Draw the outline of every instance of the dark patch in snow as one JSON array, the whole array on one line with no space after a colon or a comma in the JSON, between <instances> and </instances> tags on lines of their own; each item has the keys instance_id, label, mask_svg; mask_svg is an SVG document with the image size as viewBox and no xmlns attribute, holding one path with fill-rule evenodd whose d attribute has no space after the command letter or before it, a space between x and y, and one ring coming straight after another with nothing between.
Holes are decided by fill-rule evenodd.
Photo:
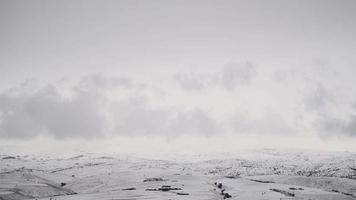
<instances>
[{"instance_id":1,"label":"dark patch in snow","mask_svg":"<svg viewBox=\"0 0 356 200\"><path fill-rule=\"evenodd\" d=\"M269 190L272 190L270 191L278 192L285 195L285 196L289 196L294 197L295 195L295 194L290 192L278 189L273 188Z\"/></svg>"},{"instance_id":2,"label":"dark patch in snow","mask_svg":"<svg viewBox=\"0 0 356 200\"><path fill-rule=\"evenodd\" d=\"M167 181L165 179L161 178L146 178L146 179L142 181L144 182L148 182L161 181Z\"/></svg>"},{"instance_id":3,"label":"dark patch in snow","mask_svg":"<svg viewBox=\"0 0 356 200\"><path fill-rule=\"evenodd\" d=\"M136 188L132 187L130 188L125 188L121 190L136 190Z\"/></svg>"},{"instance_id":4,"label":"dark patch in snow","mask_svg":"<svg viewBox=\"0 0 356 200\"><path fill-rule=\"evenodd\" d=\"M248 180L261 183L276 183L272 181L259 180L253 179L248 179Z\"/></svg>"}]
</instances>

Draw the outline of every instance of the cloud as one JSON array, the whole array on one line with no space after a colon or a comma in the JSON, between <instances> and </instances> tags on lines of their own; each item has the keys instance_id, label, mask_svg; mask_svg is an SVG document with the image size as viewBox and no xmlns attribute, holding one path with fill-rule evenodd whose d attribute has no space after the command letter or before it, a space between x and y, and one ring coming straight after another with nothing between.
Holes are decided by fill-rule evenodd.
<instances>
[{"instance_id":1,"label":"cloud","mask_svg":"<svg viewBox=\"0 0 356 200\"><path fill-rule=\"evenodd\" d=\"M304 101L305 105L308 110L322 112L322 110L335 103L335 96L320 83L319 82L309 95L307 95Z\"/></svg>"},{"instance_id":2,"label":"cloud","mask_svg":"<svg viewBox=\"0 0 356 200\"><path fill-rule=\"evenodd\" d=\"M299 124L307 131L315 133L321 138L336 137L352 137L356 136L354 129L355 119L354 115L356 110L355 105L354 107L350 106L350 102L352 99L353 88L351 87L347 76L342 77L348 72L327 62L317 62L319 63L303 66L297 69L295 68L279 69L272 74L272 80L279 84L283 87L287 86L290 90L294 88L297 90L296 97L301 99L294 104L300 103L299 112L300 119Z\"/></svg>"},{"instance_id":3,"label":"cloud","mask_svg":"<svg viewBox=\"0 0 356 200\"><path fill-rule=\"evenodd\" d=\"M236 114L230 121L233 132L237 134L247 134L254 133L252 134L257 134L284 135L289 135L295 133L295 131L291 125L281 116L277 114L268 114L264 116L258 118L252 119L254 118L249 118L240 114Z\"/></svg>"},{"instance_id":4,"label":"cloud","mask_svg":"<svg viewBox=\"0 0 356 200\"><path fill-rule=\"evenodd\" d=\"M170 129L172 131L176 134L182 133L189 134L198 134L210 136L212 135L225 133L226 130L223 127L218 121L211 117L209 113L200 109L197 108L195 109L184 112L180 112L176 114L173 121L172 122Z\"/></svg>"},{"instance_id":5,"label":"cloud","mask_svg":"<svg viewBox=\"0 0 356 200\"><path fill-rule=\"evenodd\" d=\"M222 69L214 73L181 73L175 74L174 78L182 89L189 91L197 91L213 87L218 87L223 88L227 90L233 90L240 86L249 85L252 81L257 75L257 66L249 62L244 63L231 63L224 65Z\"/></svg>"},{"instance_id":6,"label":"cloud","mask_svg":"<svg viewBox=\"0 0 356 200\"><path fill-rule=\"evenodd\" d=\"M215 134L224 133L222 126L207 112L199 108L195 108L190 110L179 109L177 108L173 109L165 106L157 107L149 106L147 98L140 96L142 97L134 97L124 101L125 102L115 102L110 109L112 111L112 119L115 119L114 130L117 134L142 135L163 135L171 137L184 134L187 135L206 135L206 136Z\"/></svg>"},{"instance_id":7,"label":"cloud","mask_svg":"<svg viewBox=\"0 0 356 200\"><path fill-rule=\"evenodd\" d=\"M298 128L293 121L293 116L285 117L286 112L276 110L273 114L269 109L253 117L249 116L247 111L238 115L231 113L224 113L215 111L226 105L217 105L213 108L209 105L202 105L198 103L210 95L204 93L204 98L195 103L180 104L190 99L179 99L179 101L164 103L178 97L172 94L164 86L158 89L172 96L165 97L156 92L158 87L139 83L127 77L110 77L99 74L93 74L82 78L76 83L66 88L56 85L50 84L34 89L29 89L29 83L19 85L0 94L0 137L21 139L48 136L58 139L75 138L103 138L117 135L134 136L145 136L152 135L166 137L174 137L182 135L199 135L204 137L229 133L238 135L243 134L290 135L298 133ZM315 86L304 100L306 115L315 114L314 124L322 137L330 135L355 136L356 118L356 105L351 113L342 119L329 110L337 102L331 92L321 84ZM237 70L232 66L228 66L225 70L209 78L209 85L218 82L220 88L232 89L233 85L250 84L254 76L252 72L247 72L243 76L241 70L249 66L242 67ZM239 104L248 108L255 105L253 101L252 104ZM228 98L230 94L220 98ZM226 74L232 74L229 79ZM163 97L162 103L158 102Z\"/></svg>"},{"instance_id":8,"label":"cloud","mask_svg":"<svg viewBox=\"0 0 356 200\"><path fill-rule=\"evenodd\" d=\"M340 110L337 97L333 92L329 90L321 83L317 83L314 87L310 86L312 88L310 93L306 97L304 100L305 109L316 115L315 121L314 123L318 132L321 137L329 137L333 136L342 137L349 136L353 137L356 136L356 114L355 116L356 109L355 102L353 106L349 107L348 111L340 114L339 110Z\"/></svg>"},{"instance_id":9,"label":"cloud","mask_svg":"<svg viewBox=\"0 0 356 200\"><path fill-rule=\"evenodd\" d=\"M196 91L204 89L209 85L212 78L211 75L187 73L180 73L174 75L174 78L183 89L189 91Z\"/></svg>"},{"instance_id":10,"label":"cloud","mask_svg":"<svg viewBox=\"0 0 356 200\"><path fill-rule=\"evenodd\" d=\"M99 89L110 90L120 88L130 88L134 87L134 84L132 80L126 77L109 77L99 73L95 73L97 74L92 74L85 76L81 79L79 83L78 88L85 89L91 89L91 90L95 89Z\"/></svg>"},{"instance_id":11,"label":"cloud","mask_svg":"<svg viewBox=\"0 0 356 200\"><path fill-rule=\"evenodd\" d=\"M10 94L1 94L0 99L0 109L1 115L0 132L0 136L4 137L21 138L30 138L40 135L47 134L57 138L76 137L92 137L101 134L104 126L104 116L98 108L100 107L100 98L93 93L81 91L77 91L71 99L63 98L57 88L51 85L48 85L29 95L23 94L12 95Z\"/></svg>"},{"instance_id":12,"label":"cloud","mask_svg":"<svg viewBox=\"0 0 356 200\"><path fill-rule=\"evenodd\" d=\"M77 85L71 86L68 93L71 95L65 95L65 92L53 85L49 84L32 91L26 90L28 84L22 84L18 87L12 88L0 95L0 136L8 138L32 138L41 135L48 135L59 139L68 138L85 138L102 137L107 131L108 126L107 111L105 108L109 102L108 98L105 96L105 92L115 89L126 88L132 87L132 84L128 78L122 77L106 77L100 74L91 74L93 75L82 77Z\"/></svg>"},{"instance_id":13,"label":"cloud","mask_svg":"<svg viewBox=\"0 0 356 200\"><path fill-rule=\"evenodd\" d=\"M215 78L214 76L214 81L222 86L226 89L228 90L232 90L239 86L246 85L250 84L255 76L257 75L257 70L256 65L253 64L249 62L242 64L232 63L225 65L222 71L217 74Z\"/></svg>"},{"instance_id":14,"label":"cloud","mask_svg":"<svg viewBox=\"0 0 356 200\"><path fill-rule=\"evenodd\" d=\"M148 100L146 96L134 96L122 101L113 102L110 107L110 113L111 119L116 120L112 123L114 134L135 135L160 134L164 134L168 129L171 113L167 108L161 107L153 107L148 105Z\"/></svg>"},{"instance_id":15,"label":"cloud","mask_svg":"<svg viewBox=\"0 0 356 200\"><path fill-rule=\"evenodd\" d=\"M113 77L107 77L99 74L95 74L82 78L77 85L71 86L68 92L61 91L59 87L52 85L47 85L31 92L27 91L23 85L0 94L0 137L7 138L16 138L20 139L31 138L45 135L59 139L72 138L100 138L115 135L126 135L130 136L145 135L164 135L170 137L185 134L195 134L208 135L221 133L221 127L210 114L198 108L188 109L188 110L177 108L173 109L167 106L155 105L151 104L150 97L147 93L148 87L141 88L142 84L137 84L128 78L122 77L117 78ZM110 93L120 93L119 98L110 98Z\"/></svg>"},{"instance_id":16,"label":"cloud","mask_svg":"<svg viewBox=\"0 0 356 200\"><path fill-rule=\"evenodd\" d=\"M346 124L343 128L345 131L346 134L347 132L347 135L356 137L356 115L352 115L348 117L350 118L349 119Z\"/></svg>"},{"instance_id":17,"label":"cloud","mask_svg":"<svg viewBox=\"0 0 356 200\"><path fill-rule=\"evenodd\" d=\"M334 137L332 136L341 137L356 137L356 115L354 114L350 114L345 118L341 118L330 116L328 116L320 117L318 123L320 131L320 135L324 137ZM353 111L356 112L356 110Z\"/></svg>"}]
</instances>

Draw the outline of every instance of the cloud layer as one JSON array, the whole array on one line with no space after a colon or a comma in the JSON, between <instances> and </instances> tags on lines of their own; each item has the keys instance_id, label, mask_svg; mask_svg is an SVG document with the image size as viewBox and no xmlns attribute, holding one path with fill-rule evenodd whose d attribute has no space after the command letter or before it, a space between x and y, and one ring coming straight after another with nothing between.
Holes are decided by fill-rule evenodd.
<instances>
[{"instance_id":1,"label":"cloud layer","mask_svg":"<svg viewBox=\"0 0 356 200\"><path fill-rule=\"evenodd\" d=\"M74 137L92 137L103 132L104 122L105 118L100 109L101 97L91 91L76 91L73 97L67 98L62 96L56 87L48 85L30 94L18 93L20 94L5 93L1 94L0 99L1 120L0 127L0 135L4 137L30 138L42 134L48 134L57 138Z\"/></svg>"},{"instance_id":2,"label":"cloud layer","mask_svg":"<svg viewBox=\"0 0 356 200\"><path fill-rule=\"evenodd\" d=\"M150 89L139 84L135 84L126 78L114 78L95 74L81 79L78 84L69 88L68 95L57 87L52 85L47 85L31 92L22 87L8 90L0 95L0 136L7 138L16 138L21 139L32 138L42 135L48 135L59 139L66 138L84 138L103 137L113 135L166 135L170 137L182 134L197 134L206 135L222 133L223 131L219 124L209 114L209 113L198 108L189 110L172 109L166 106L151 106L147 94ZM120 93L121 97L117 97L114 93ZM113 94L116 98L112 98Z\"/></svg>"},{"instance_id":3,"label":"cloud layer","mask_svg":"<svg viewBox=\"0 0 356 200\"><path fill-rule=\"evenodd\" d=\"M267 73L258 69L255 64L247 62L243 64L228 64L213 73L206 72L202 73L190 71L173 75L166 82L141 80L126 76L106 76L102 74L93 74L82 77L76 82L57 82L36 87L30 87L33 82L29 81L0 93L0 138L28 139L45 136L57 139L76 138L84 139L99 138L105 138L122 135L131 137L146 136L161 136L169 138L185 135L190 135L206 137L228 134L236 135L266 135L286 137L317 133L318 137L354 137L356 124L356 108L343 103L342 93L336 91L322 80L316 80L307 76L307 69L302 73L297 73L293 71L276 69L273 73Z\"/></svg>"},{"instance_id":4,"label":"cloud layer","mask_svg":"<svg viewBox=\"0 0 356 200\"><path fill-rule=\"evenodd\" d=\"M245 63L229 63L225 65L221 70L210 73L179 73L175 75L175 79L182 88L186 90L196 90L209 89L216 86L227 90L233 90L238 87L245 86L251 83L253 79L257 76L257 66L249 61Z\"/></svg>"}]
</instances>

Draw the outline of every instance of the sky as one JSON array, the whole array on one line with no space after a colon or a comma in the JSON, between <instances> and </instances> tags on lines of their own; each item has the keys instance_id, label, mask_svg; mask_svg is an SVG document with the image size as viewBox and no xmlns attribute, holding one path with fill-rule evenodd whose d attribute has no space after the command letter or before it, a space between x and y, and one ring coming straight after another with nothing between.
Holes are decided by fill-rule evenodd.
<instances>
[{"instance_id":1,"label":"sky","mask_svg":"<svg viewBox=\"0 0 356 200\"><path fill-rule=\"evenodd\" d=\"M215 1L162 1L158 0L146 1L96 1L0 0L0 151L26 153L59 153L67 151L91 151L129 153L198 153L233 152L241 149L264 148L287 148L335 151L356 151L356 33L356 2L352 0L331 1L327 0Z\"/></svg>"}]
</instances>

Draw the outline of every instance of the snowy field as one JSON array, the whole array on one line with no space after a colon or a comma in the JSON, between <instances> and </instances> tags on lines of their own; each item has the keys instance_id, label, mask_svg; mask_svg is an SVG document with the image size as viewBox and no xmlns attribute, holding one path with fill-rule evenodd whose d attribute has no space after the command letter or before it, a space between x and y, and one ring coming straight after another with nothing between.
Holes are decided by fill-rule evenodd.
<instances>
[{"instance_id":1,"label":"snowy field","mask_svg":"<svg viewBox=\"0 0 356 200\"><path fill-rule=\"evenodd\" d=\"M57 158L53 156L34 156L0 155L0 200L8 200L36 199L69 200L81 199L98 200L171 199L195 199L199 200L218 199L273 200L287 199L324 200L347 200L356 199L356 154L348 152L336 153L280 153L274 150L265 150L261 151L252 151L239 155L226 154L166 157L168 159L150 159L131 156L107 156L92 154L83 154L67 158Z\"/></svg>"}]
</instances>

